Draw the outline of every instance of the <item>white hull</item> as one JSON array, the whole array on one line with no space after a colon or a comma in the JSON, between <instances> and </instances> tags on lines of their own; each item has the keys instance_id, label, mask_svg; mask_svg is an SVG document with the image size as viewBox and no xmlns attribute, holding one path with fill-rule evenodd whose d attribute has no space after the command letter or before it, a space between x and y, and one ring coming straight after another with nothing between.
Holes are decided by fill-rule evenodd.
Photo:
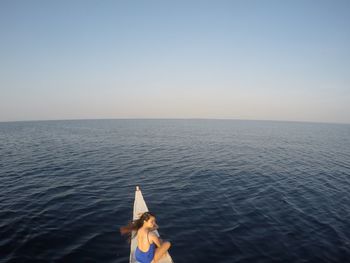
<instances>
[{"instance_id":1,"label":"white hull","mask_svg":"<svg viewBox=\"0 0 350 263\"><path fill-rule=\"evenodd\" d=\"M135 220L139 218L139 213L143 213L148 211L148 208L145 202L141 191L138 186L136 187L134 205L133 216L133 220ZM135 236L136 237L131 240L130 263L137 263L137 262L134 255L136 247L137 247L137 237ZM157 262L161 263L173 263L171 256L170 256L168 252L162 259ZM152 231L159 237L161 237L160 236L157 230ZM132 236L136 233L133 231Z\"/></svg>"}]
</instances>

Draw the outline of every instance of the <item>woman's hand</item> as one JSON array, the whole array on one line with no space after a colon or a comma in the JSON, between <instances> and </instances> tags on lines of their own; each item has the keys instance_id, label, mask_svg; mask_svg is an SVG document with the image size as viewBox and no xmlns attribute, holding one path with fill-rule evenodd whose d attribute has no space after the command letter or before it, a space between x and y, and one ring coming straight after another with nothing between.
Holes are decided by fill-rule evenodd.
<instances>
[{"instance_id":1,"label":"woman's hand","mask_svg":"<svg viewBox=\"0 0 350 263\"><path fill-rule=\"evenodd\" d=\"M157 224L155 223L154 227L150 230L152 231L157 230L159 228Z\"/></svg>"}]
</instances>

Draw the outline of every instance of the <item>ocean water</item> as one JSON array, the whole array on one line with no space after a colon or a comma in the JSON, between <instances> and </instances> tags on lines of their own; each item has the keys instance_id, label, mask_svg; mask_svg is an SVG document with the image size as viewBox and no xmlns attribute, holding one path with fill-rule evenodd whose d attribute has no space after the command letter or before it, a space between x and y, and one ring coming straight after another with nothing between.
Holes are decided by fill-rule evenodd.
<instances>
[{"instance_id":1,"label":"ocean water","mask_svg":"<svg viewBox=\"0 0 350 263\"><path fill-rule=\"evenodd\" d=\"M170 252L175 263L252 262L350 262L350 125L260 121L204 120L79 120L73 121L52 121L0 123L0 262L129 262L129 246L125 238L119 235L119 227L131 220L135 186L139 184L150 210L156 214L161 237L172 242Z\"/></svg>"}]
</instances>

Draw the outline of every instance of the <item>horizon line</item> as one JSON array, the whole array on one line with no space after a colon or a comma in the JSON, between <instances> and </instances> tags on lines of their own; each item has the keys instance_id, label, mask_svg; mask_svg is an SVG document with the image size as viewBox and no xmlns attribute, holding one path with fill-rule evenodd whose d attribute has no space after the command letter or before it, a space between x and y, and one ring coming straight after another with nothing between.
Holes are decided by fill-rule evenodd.
<instances>
[{"instance_id":1,"label":"horizon line","mask_svg":"<svg viewBox=\"0 0 350 263\"><path fill-rule=\"evenodd\" d=\"M27 122L41 122L64 121L77 121L108 120L216 120L239 121L255 121L278 122L284 122L299 123L322 124L333 124L346 125L350 125L350 123L342 122L332 122L312 121L290 120L284 120L262 119L250 119L228 118L202 118L198 117L194 118L176 118L168 117L170 118L144 117L121 117L117 118L83 118L61 119L40 119L22 120L18 120L0 121L0 123L4 123Z\"/></svg>"}]
</instances>

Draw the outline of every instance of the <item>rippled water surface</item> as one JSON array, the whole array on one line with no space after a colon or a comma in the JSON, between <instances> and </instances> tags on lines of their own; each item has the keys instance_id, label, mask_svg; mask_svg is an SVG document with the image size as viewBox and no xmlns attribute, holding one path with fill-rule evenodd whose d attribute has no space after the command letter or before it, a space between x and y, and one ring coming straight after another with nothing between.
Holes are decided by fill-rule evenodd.
<instances>
[{"instance_id":1,"label":"rippled water surface","mask_svg":"<svg viewBox=\"0 0 350 263\"><path fill-rule=\"evenodd\" d=\"M131 220L135 185L140 185L149 208L156 214L161 236L172 242L171 253L175 263L252 262L350 262L350 125L298 123L258 121L202 120L84 120L78 121L53 121L0 123L0 262L128 262L129 247L125 239L119 235L119 227Z\"/></svg>"}]
</instances>

